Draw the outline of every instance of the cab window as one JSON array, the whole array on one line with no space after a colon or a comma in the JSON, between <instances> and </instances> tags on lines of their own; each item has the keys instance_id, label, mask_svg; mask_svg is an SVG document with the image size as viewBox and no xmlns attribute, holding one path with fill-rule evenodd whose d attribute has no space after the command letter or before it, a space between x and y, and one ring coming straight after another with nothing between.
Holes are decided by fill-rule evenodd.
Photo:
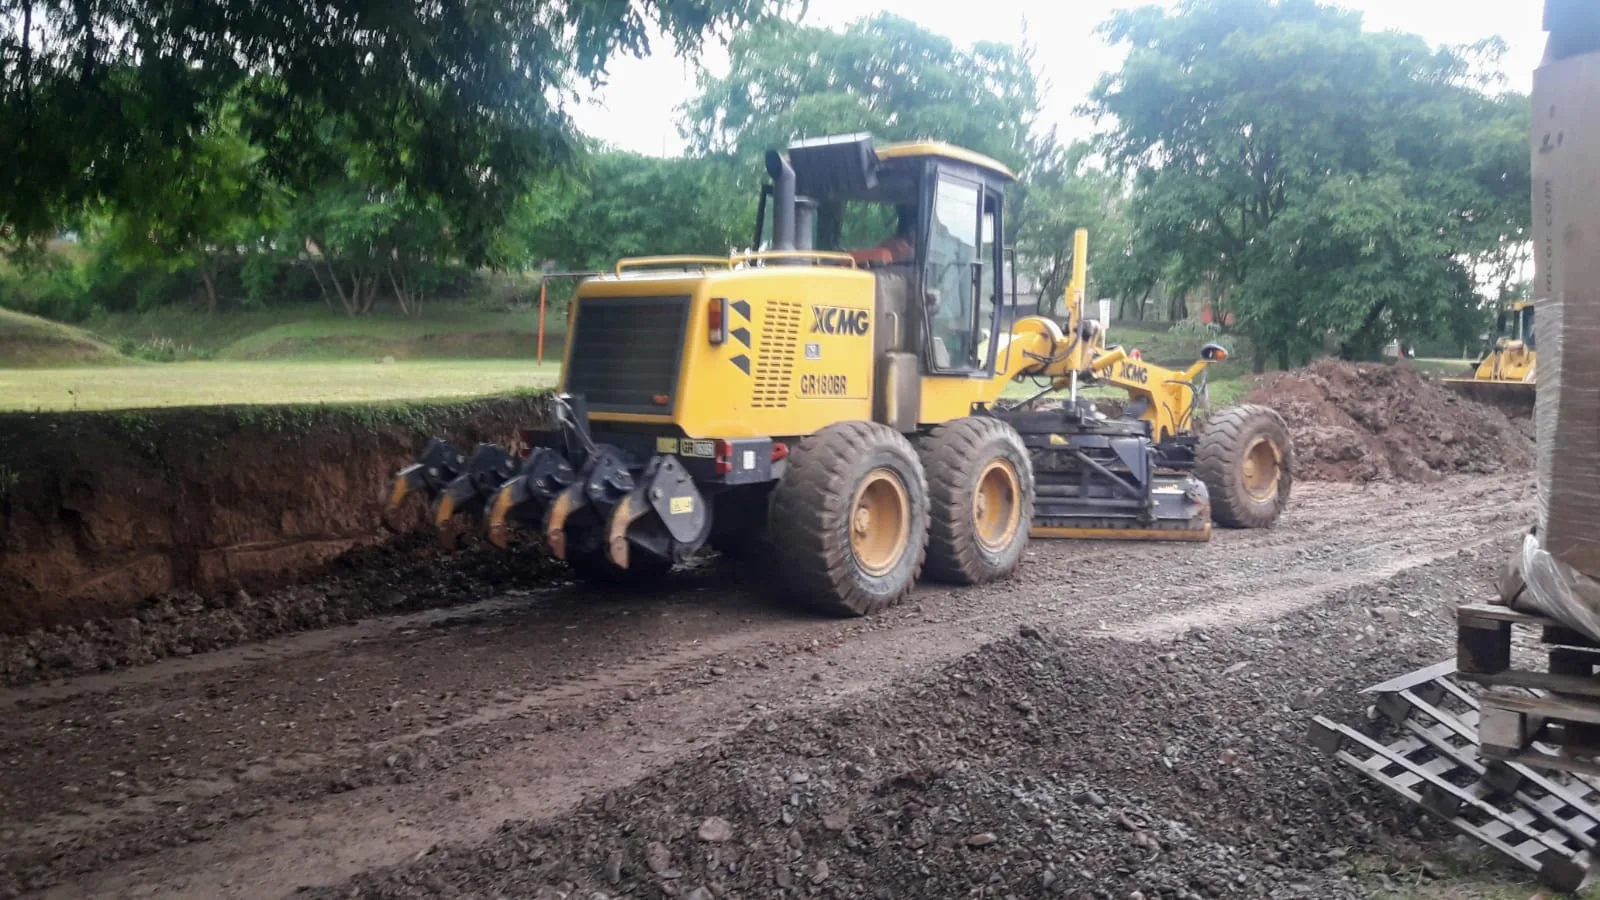
<instances>
[{"instance_id":1,"label":"cab window","mask_svg":"<svg viewBox=\"0 0 1600 900\"><path fill-rule=\"evenodd\" d=\"M982 194L980 185L975 182L941 173L936 184L927 248L925 295L928 310L931 364L938 371L970 371L980 367L987 348L979 347L979 290L983 275L981 208Z\"/></svg>"}]
</instances>

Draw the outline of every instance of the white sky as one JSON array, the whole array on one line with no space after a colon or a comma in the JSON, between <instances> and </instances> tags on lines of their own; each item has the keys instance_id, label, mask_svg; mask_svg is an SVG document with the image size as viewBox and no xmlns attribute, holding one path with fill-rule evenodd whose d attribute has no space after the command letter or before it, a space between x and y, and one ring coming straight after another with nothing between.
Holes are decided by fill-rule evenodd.
<instances>
[{"instance_id":1,"label":"white sky","mask_svg":"<svg viewBox=\"0 0 1600 900\"><path fill-rule=\"evenodd\" d=\"M1037 51L1036 65L1049 90L1044 103L1044 123L1056 125L1063 140L1088 135L1091 126L1073 115L1100 74L1118 66L1121 56L1093 31L1115 9L1144 4L1135 0L810 0L806 23L833 28L880 11L890 11L965 45L980 40L1016 42L1025 28ZM676 124L676 107L694 93L695 67L670 54L670 42L656 41L658 52L646 60L625 57L613 60L608 86L570 111L582 131L620 148L657 155L676 155L684 150ZM1496 34L1507 41L1511 50L1502 63L1512 88L1525 91L1531 86L1531 73L1543 54L1542 3L1531 0L1340 0L1339 5L1363 12L1368 29L1415 32L1434 44L1463 44ZM702 62L714 71L726 71L726 54L721 46L707 45Z\"/></svg>"}]
</instances>

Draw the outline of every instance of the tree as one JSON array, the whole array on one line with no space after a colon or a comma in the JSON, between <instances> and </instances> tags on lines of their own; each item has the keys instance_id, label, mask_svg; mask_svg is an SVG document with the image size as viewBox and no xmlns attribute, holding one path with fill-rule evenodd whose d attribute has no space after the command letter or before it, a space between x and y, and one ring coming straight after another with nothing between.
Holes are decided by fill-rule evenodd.
<instances>
[{"instance_id":1,"label":"tree","mask_svg":"<svg viewBox=\"0 0 1600 900\"><path fill-rule=\"evenodd\" d=\"M1093 168L1087 162L1089 147L1079 144L1062 151L1054 151L1032 167L1025 198L1012 229L1019 265L1035 277L1039 287L1040 312L1059 315L1058 302L1063 297L1073 264L1074 232L1081 227L1089 230L1089 262L1099 294L1121 297L1134 288L1129 284L1131 257L1123 184L1115 175Z\"/></svg>"},{"instance_id":2,"label":"tree","mask_svg":"<svg viewBox=\"0 0 1600 900\"><path fill-rule=\"evenodd\" d=\"M199 278L208 313L215 313L219 305L219 274L225 259L269 236L275 224L280 192L259 177L259 151L240 136L236 112L226 108L212 115L185 161L173 154L152 161L155 167L136 174L127 172L130 183L120 189L122 199L99 238L105 249L131 264L162 267L170 274L191 272Z\"/></svg>"},{"instance_id":3,"label":"tree","mask_svg":"<svg viewBox=\"0 0 1600 900\"><path fill-rule=\"evenodd\" d=\"M547 259L574 270L605 270L622 257L664 254L724 254L748 242L754 228L755 210L753 198L741 196L730 169L720 160L695 158L660 159L628 152L595 152L570 179L565 190L546 190L545 199L560 205L528 212L536 218L519 235L539 263Z\"/></svg>"},{"instance_id":4,"label":"tree","mask_svg":"<svg viewBox=\"0 0 1600 900\"><path fill-rule=\"evenodd\" d=\"M760 153L798 138L865 131L883 139L939 138L991 156L1019 171L1040 155L1043 143L1034 128L1040 103L1028 48L983 41L964 51L948 39L888 13L857 21L840 31L773 21L739 34L730 44L730 70L724 78L701 76L699 96L684 106L684 133L696 153L759 160Z\"/></svg>"},{"instance_id":5,"label":"tree","mask_svg":"<svg viewBox=\"0 0 1600 900\"><path fill-rule=\"evenodd\" d=\"M347 123L387 182L409 182L415 195L436 197L470 255L485 253L490 234L537 175L563 164L571 154L574 133L561 105L575 83L603 79L607 62L616 52L645 53L652 26L667 34L681 52L693 51L706 34L729 32L783 8L786 0L487 0L481 3L416 3L399 0L223 0L177 4L154 0L0 0L0 160L0 236L15 240L47 235L71 212L92 202L122 203L130 176L171 158L189 162L201 154L211 109L234 92L248 87L255 95L242 122L249 141L265 150L274 176L297 188L316 180L304 170L320 165L301 152L316 145L316 130L327 117Z\"/></svg>"},{"instance_id":6,"label":"tree","mask_svg":"<svg viewBox=\"0 0 1600 900\"><path fill-rule=\"evenodd\" d=\"M1431 48L1414 36L1363 31L1359 15L1304 0L1188 0L1172 12L1147 7L1116 14L1103 30L1130 50L1122 69L1103 78L1092 95L1091 109L1111 124L1101 148L1136 179L1133 212L1142 251L1172 259L1171 273L1181 285L1214 284L1257 349L1259 370L1270 347L1284 365L1313 353L1332 332L1346 355L1359 355L1404 327L1456 320L1478 305L1468 261L1520 237L1527 230L1527 157L1517 130L1516 99L1487 96L1466 52Z\"/></svg>"}]
</instances>

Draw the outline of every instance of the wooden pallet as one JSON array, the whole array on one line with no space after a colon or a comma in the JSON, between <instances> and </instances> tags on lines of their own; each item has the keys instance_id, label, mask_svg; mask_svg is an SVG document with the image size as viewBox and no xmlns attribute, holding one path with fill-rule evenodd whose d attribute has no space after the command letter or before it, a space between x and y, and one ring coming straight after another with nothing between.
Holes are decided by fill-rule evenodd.
<instances>
[{"instance_id":1,"label":"wooden pallet","mask_svg":"<svg viewBox=\"0 0 1600 900\"><path fill-rule=\"evenodd\" d=\"M1458 608L1457 676L1490 688L1480 698L1482 709L1478 730L1482 756L1550 769L1600 774L1600 644L1554 620L1501 606L1469 605ZM1513 637L1519 629L1537 632L1537 641L1543 648L1543 668L1518 665L1512 654Z\"/></svg>"},{"instance_id":2,"label":"wooden pallet","mask_svg":"<svg viewBox=\"0 0 1600 900\"><path fill-rule=\"evenodd\" d=\"M1376 697L1376 708L1390 727L1385 740L1319 716L1313 720L1309 738L1314 746L1461 832L1496 850L1536 874L1545 886L1570 893L1588 880L1600 830L1600 780L1572 773L1546 774L1522 763L1480 759L1477 744L1480 710L1478 693L1455 681L1452 662L1448 661L1364 690Z\"/></svg>"}]
</instances>

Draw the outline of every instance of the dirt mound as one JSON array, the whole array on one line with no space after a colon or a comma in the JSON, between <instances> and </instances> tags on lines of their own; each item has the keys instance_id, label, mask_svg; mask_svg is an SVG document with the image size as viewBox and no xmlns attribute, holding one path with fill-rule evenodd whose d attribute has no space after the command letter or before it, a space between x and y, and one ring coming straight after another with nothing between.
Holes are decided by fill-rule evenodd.
<instances>
[{"instance_id":1,"label":"dirt mound","mask_svg":"<svg viewBox=\"0 0 1600 900\"><path fill-rule=\"evenodd\" d=\"M1270 405L1286 419L1294 438L1298 478L1310 480L1426 482L1449 474L1491 474L1532 469L1534 445L1531 436L1496 409L1463 398L1407 366L1372 363L1353 364L1324 358L1303 369L1265 375L1243 402Z\"/></svg>"},{"instance_id":2,"label":"dirt mound","mask_svg":"<svg viewBox=\"0 0 1600 900\"><path fill-rule=\"evenodd\" d=\"M80 329L38 317L0 308L0 368L35 368L126 363L126 359L113 348Z\"/></svg>"}]
</instances>

